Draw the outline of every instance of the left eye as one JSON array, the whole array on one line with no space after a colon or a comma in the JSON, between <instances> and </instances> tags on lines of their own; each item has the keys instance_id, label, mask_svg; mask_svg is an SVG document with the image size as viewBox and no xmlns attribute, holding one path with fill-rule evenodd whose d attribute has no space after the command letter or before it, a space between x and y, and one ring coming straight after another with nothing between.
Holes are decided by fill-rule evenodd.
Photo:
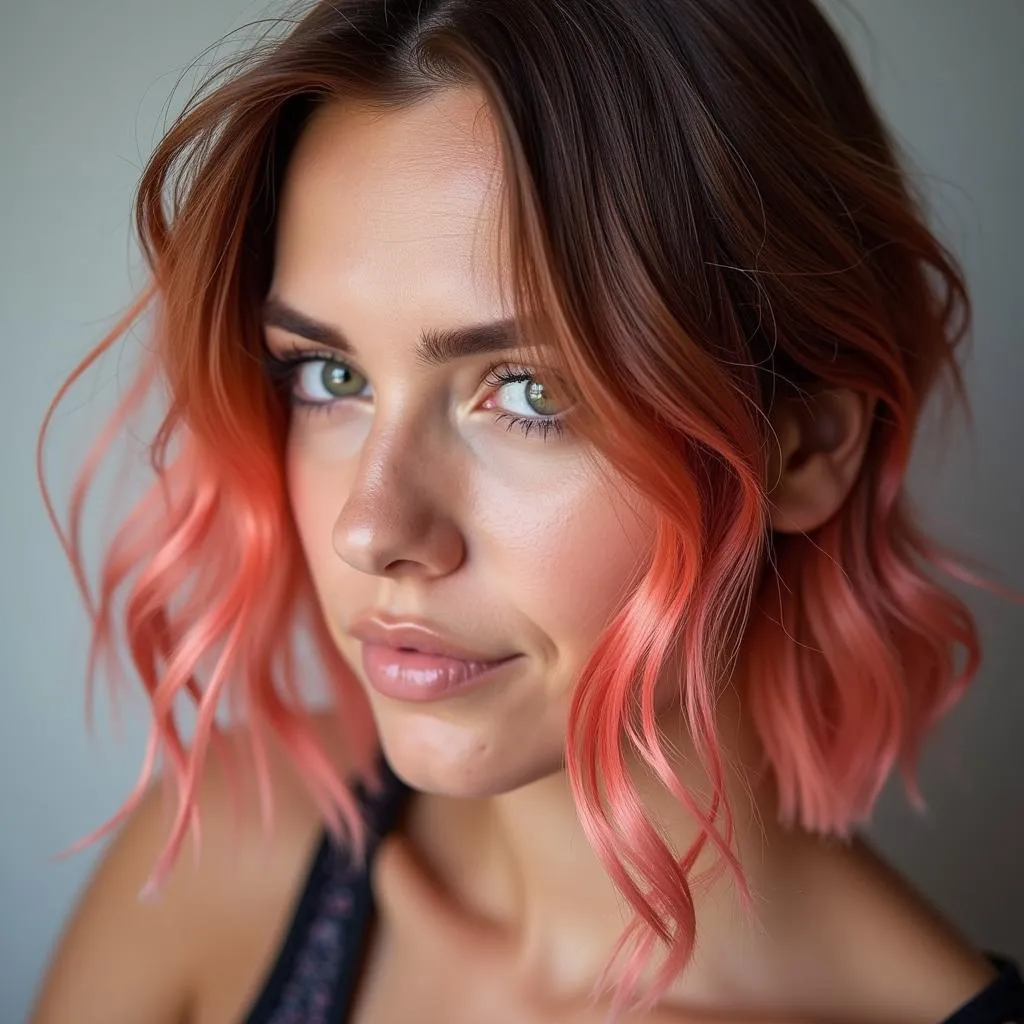
<instances>
[{"instance_id":1,"label":"left eye","mask_svg":"<svg viewBox=\"0 0 1024 1024\"><path fill-rule=\"evenodd\" d=\"M498 367L490 370L484 382L495 389L495 397L500 396L503 409L514 416L537 418L556 418L564 413L553 393L553 389L538 377L536 373L526 368Z\"/></svg>"},{"instance_id":2,"label":"left eye","mask_svg":"<svg viewBox=\"0 0 1024 1024\"><path fill-rule=\"evenodd\" d=\"M559 412L556 401L548 394L544 384L536 380L519 380L502 386L498 392L508 404L507 411L517 415L532 416L556 416Z\"/></svg>"}]
</instances>

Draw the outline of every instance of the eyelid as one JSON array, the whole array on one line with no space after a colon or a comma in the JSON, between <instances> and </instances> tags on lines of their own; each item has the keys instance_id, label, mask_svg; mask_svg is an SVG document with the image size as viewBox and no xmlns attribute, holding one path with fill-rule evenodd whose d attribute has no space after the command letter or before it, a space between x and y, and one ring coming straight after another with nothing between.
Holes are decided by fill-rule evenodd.
<instances>
[{"instance_id":1,"label":"eyelid","mask_svg":"<svg viewBox=\"0 0 1024 1024\"><path fill-rule=\"evenodd\" d=\"M287 364L292 365L297 362L322 361L334 363L353 369L368 380L370 376L361 370L356 360L332 348L319 346L315 343L300 343L291 341L283 350L280 355L276 354L269 344L264 344L264 355L271 365ZM521 350L509 350L508 354L501 358L492 358L480 377L481 385L496 369L507 368L510 372L538 378L544 375L561 377L556 368L518 357L522 355ZM287 365L281 370L287 374Z\"/></svg>"},{"instance_id":2,"label":"eyelid","mask_svg":"<svg viewBox=\"0 0 1024 1024\"><path fill-rule=\"evenodd\" d=\"M290 340L278 353L268 344L264 343L264 353L271 362L293 364L297 362L324 361L340 364L355 370L368 379L368 375L361 370L357 360L329 347L321 346L314 343L301 343Z\"/></svg>"}]
</instances>

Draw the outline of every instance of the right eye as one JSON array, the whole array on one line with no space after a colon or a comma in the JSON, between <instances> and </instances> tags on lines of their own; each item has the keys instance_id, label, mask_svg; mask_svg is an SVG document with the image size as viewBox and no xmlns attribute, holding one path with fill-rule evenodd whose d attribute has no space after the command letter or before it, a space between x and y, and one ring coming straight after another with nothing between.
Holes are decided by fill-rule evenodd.
<instances>
[{"instance_id":1,"label":"right eye","mask_svg":"<svg viewBox=\"0 0 1024 1024\"><path fill-rule=\"evenodd\" d=\"M291 403L296 406L319 407L330 407L336 400L360 396L368 385L367 379L355 369L331 356L299 353L278 357L267 352L264 357L269 375L278 387L288 395Z\"/></svg>"},{"instance_id":2,"label":"right eye","mask_svg":"<svg viewBox=\"0 0 1024 1024\"><path fill-rule=\"evenodd\" d=\"M319 405L328 404L336 399L356 397L367 387L368 382L364 376L345 364L332 359L308 358L297 362L292 377L292 397L298 404Z\"/></svg>"}]
</instances>

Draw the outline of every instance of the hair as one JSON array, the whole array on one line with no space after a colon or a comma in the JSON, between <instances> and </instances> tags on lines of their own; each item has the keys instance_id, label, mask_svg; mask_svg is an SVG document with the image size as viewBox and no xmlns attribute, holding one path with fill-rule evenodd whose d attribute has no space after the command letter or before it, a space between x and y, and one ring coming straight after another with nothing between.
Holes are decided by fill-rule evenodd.
<instances>
[{"instance_id":1,"label":"hair","mask_svg":"<svg viewBox=\"0 0 1024 1024\"><path fill-rule=\"evenodd\" d=\"M123 623L132 663L152 702L153 723L141 778L125 805L88 843L121 822L140 800L159 756L168 761L178 794L178 817L152 877L158 884L196 819L196 784L208 747L225 739L215 716L224 699L245 715L266 817L272 814L265 761L268 729L291 755L333 830L365 850L350 779L338 778L311 724L297 677L297 641L304 630L331 689L357 778L374 784L376 737L366 701L321 619L288 504L282 461L289 411L261 368L260 308L271 278L278 181L303 126L320 104L342 97L393 110L451 86L481 89L499 130L514 300L534 315L524 328L554 345L586 413L576 429L649 499L657 517L654 557L582 668L572 698L566 749L568 777L588 839L636 914L599 981L623 1005L650 1006L687 962L695 941L692 867L706 847L748 895L736 854L714 698L742 655L753 667L747 696L784 823L839 836L867 817L890 770L899 764L915 801L914 767L925 734L974 678L980 660L977 630L967 605L928 576L936 566L974 584L988 585L921 532L903 486L923 402L943 384L968 408L957 360L971 311L961 269L931 231L890 136L829 22L810 0L336 0L313 4L282 37L261 39L203 84L157 146L140 180L133 213L150 280L124 317L69 377L49 409L39 439L39 470L48 512L63 542L92 621L87 688ZM863 467L842 509L812 532L781 535L770 530L765 458L774 403L847 387L877 399ZM151 306L155 315L139 374L74 482L65 534L42 480L42 444L55 407L69 387ZM167 410L147 449L155 480L109 542L95 594L86 579L81 546L82 505L112 439L158 382L166 390ZM653 688L676 644L684 655L680 691L687 727L711 781L704 800L675 777L656 728ZM627 746L636 751L699 822L699 839L680 858L644 814L625 762ZM195 736L186 746L175 707L183 694L195 709ZM658 950L664 959L641 997L640 974Z\"/></svg>"}]
</instances>

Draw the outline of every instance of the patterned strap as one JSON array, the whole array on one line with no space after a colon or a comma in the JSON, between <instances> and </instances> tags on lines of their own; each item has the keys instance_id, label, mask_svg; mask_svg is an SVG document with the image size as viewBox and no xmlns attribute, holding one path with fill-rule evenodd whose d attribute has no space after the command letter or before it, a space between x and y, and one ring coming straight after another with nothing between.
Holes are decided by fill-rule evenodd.
<instances>
[{"instance_id":1,"label":"patterned strap","mask_svg":"<svg viewBox=\"0 0 1024 1024\"><path fill-rule=\"evenodd\" d=\"M354 989L372 909L372 895L368 871L353 862L348 853L325 829L308 872L307 880L280 952L263 988L245 1019L245 1024L337 1024L344 1020ZM408 791L381 759L382 790L370 795L358 785L355 792L363 811L368 830L369 858L381 837L391 829Z\"/></svg>"},{"instance_id":2,"label":"patterned strap","mask_svg":"<svg viewBox=\"0 0 1024 1024\"><path fill-rule=\"evenodd\" d=\"M1016 963L998 954L989 952L987 956L999 972L998 977L981 992L947 1019L943 1024L1024 1024L1024 980Z\"/></svg>"}]
</instances>

